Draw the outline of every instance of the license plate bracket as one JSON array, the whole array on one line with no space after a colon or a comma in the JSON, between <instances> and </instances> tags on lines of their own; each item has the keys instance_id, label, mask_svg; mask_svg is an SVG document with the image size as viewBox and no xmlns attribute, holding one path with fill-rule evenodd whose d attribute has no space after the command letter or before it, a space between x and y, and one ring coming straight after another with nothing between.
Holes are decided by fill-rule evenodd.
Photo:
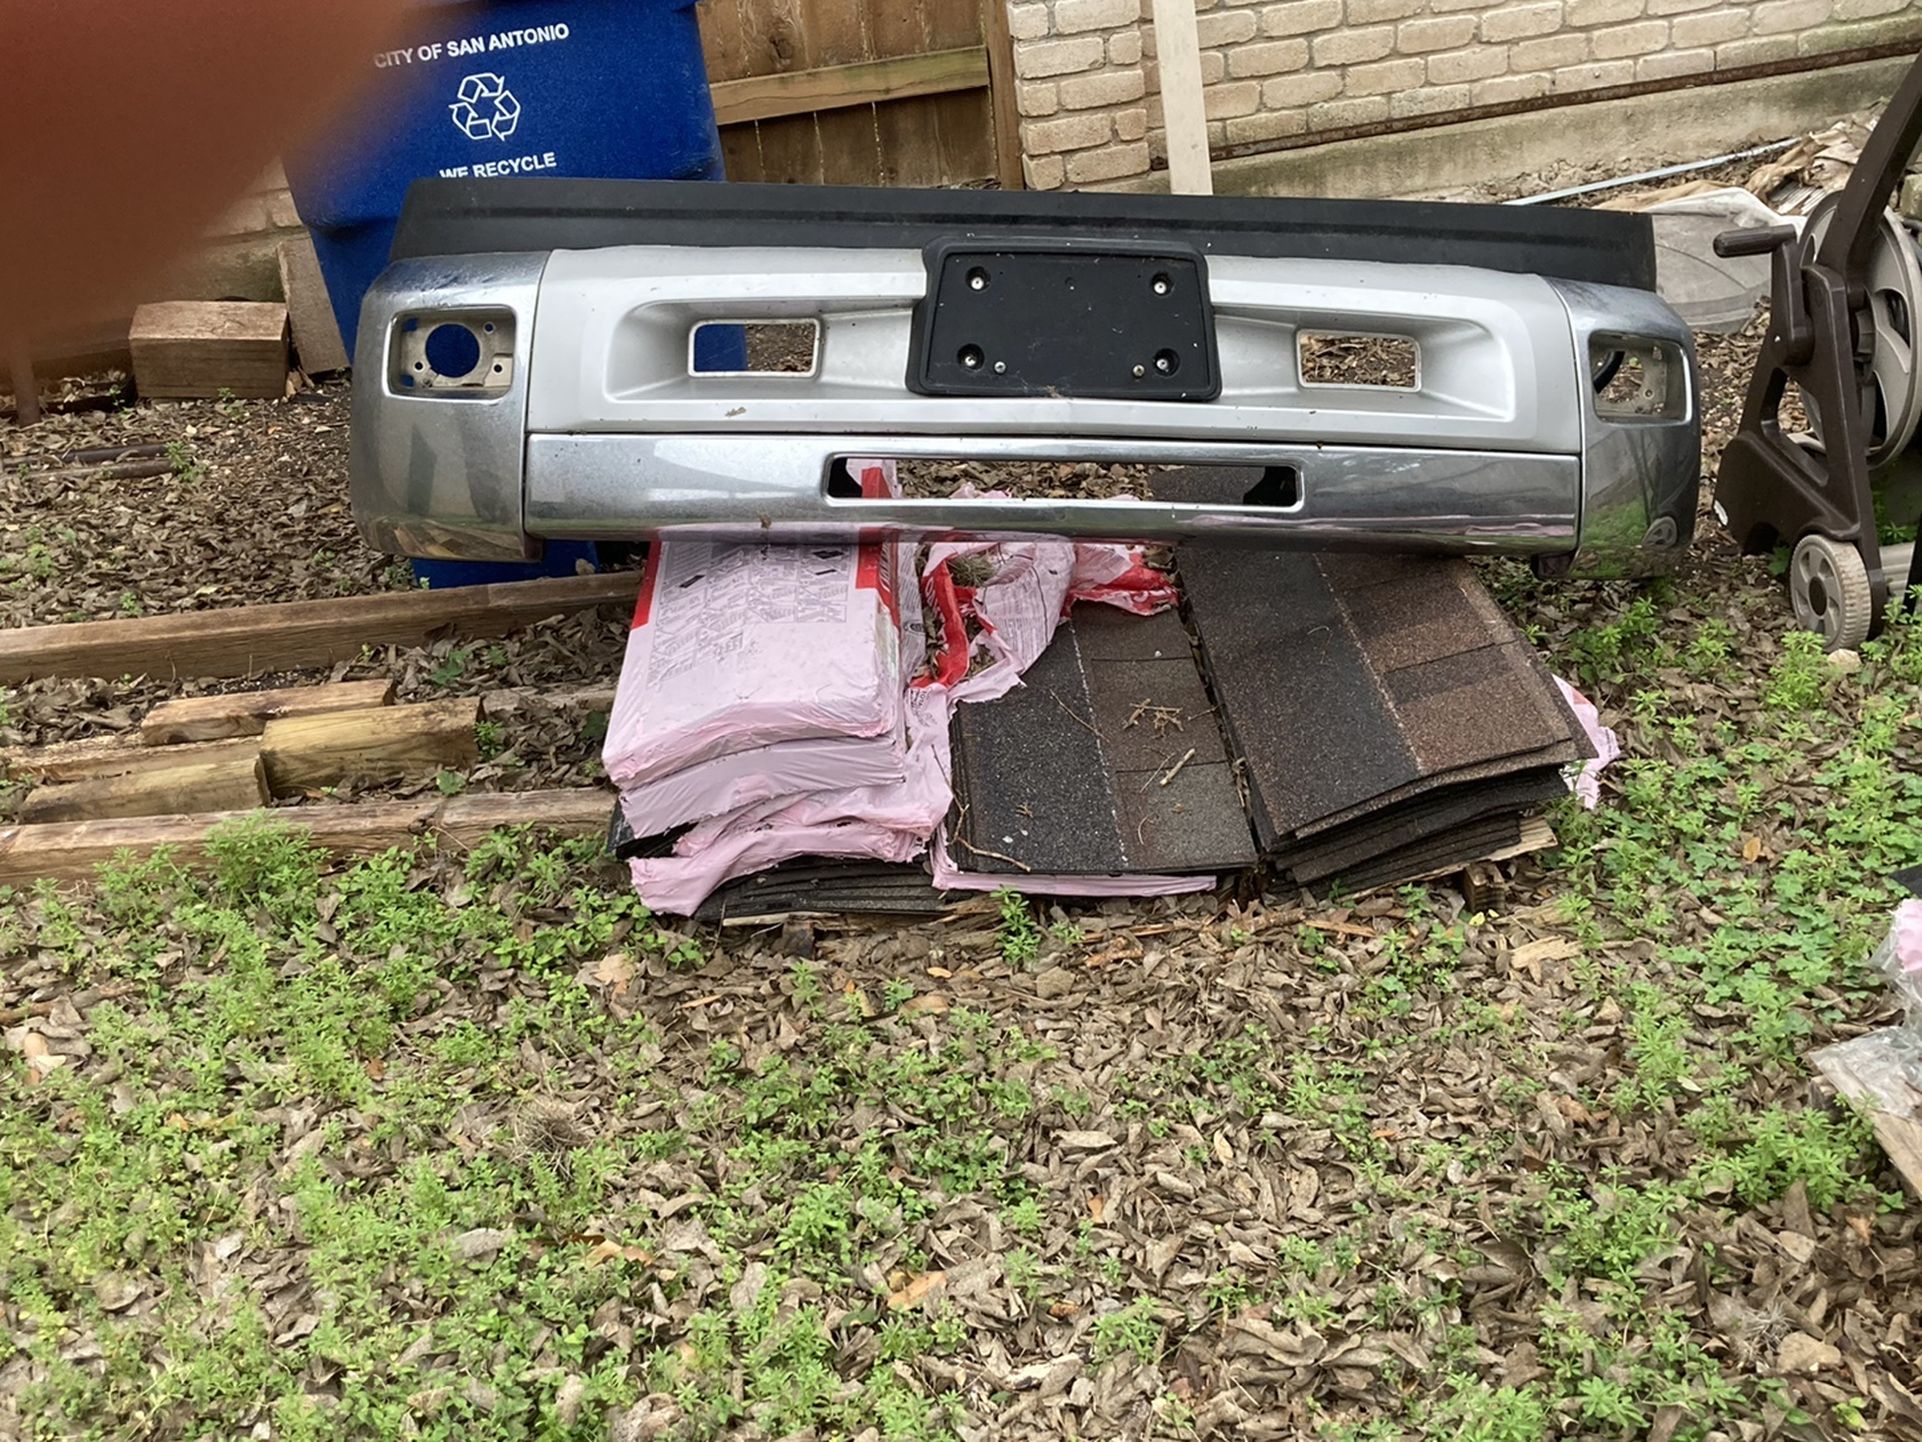
<instances>
[{"instance_id":1,"label":"license plate bracket","mask_svg":"<svg viewBox=\"0 0 1922 1442\"><path fill-rule=\"evenodd\" d=\"M1053 396L1203 402L1219 395L1220 383L1205 261L1200 252L1166 245L1032 243L975 239L940 242L927 250L928 291L915 310L907 385L919 394L958 396Z\"/></svg>"}]
</instances>

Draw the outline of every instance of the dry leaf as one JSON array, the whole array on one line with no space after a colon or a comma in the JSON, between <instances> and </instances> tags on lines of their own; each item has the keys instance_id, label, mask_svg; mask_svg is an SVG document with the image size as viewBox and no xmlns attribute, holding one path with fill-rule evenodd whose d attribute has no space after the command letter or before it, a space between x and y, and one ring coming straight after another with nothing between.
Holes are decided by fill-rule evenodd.
<instances>
[{"instance_id":1,"label":"dry leaf","mask_svg":"<svg viewBox=\"0 0 1922 1442\"><path fill-rule=\"evenodd\" d=\"M1235 1153L1224 1133L1217 1132L1213 1140L1213 1151L1218 1161L1225 1165L1232 1165L1235 1160Z\"/></svg>"},{"instance_id":2,"label":"dry leaf","mask_svg":"<svg viewBox=\"0 0 1922 1442\"><path fill-rule=\"evenodd\" d=\"M626 996L635 973L635 965L626 953L617 951L606 954L592 969L592 979L597 983L608 988L615 998Z\"/></svg>"},{"instance_id":3,"label":"dry leaf","mask_svg":"<svg viewBox=\"0 0 1922 1442\"><path fill-rule=\"evenodd\" d=\"M923 1273L910 1279L904 1286L889 1295L889 1306L897 1310L916 1305L927 1296L929 1292L946 1282L947 1273L939 1270Z\"/></svg>"},{"instance_id":4,"label":"dry leaf","mask_svg":"<svg viewBox=\"0 0 1922 1442\"><path fill-rule=\"evenodd\" d=\"M913 997L901 1006L900 1011L901 1015L914 1015L923 1014L938 1015L945 1014L950 1008L949 999L939 992Z\"/></svg>"},{"instance_id":5,"label":"dry leaf","mask_svg":"<svg viewBox=\"0 0 1922 1442\"><path fill-rule=\"evenodd\" d=\"M378 1082L384 1078L385 1066L384 1060L379 1057L370 1057L364 1064L364 1070L369 1079Z\"/></svg>"},{"instance_id":6,"label":"dry leaf","mask_svg":"<svg viewBox=\"0 0 1922 1442\"><path fill-rule=\"evenodd\" d=\"M586 1253L583 1258L583 1265L588 1268L597 1267L606 1262L615 1260L648 1263L653 1261L653 1255L642 1247L626 1246L604 1239Z\"/></svg>"},{"instance_id":7,"label":"dry leaf","mask_svg":"<svg viewBox=\"0 0 1922 1442\"><path fill-rule=\"evenodd\" d=\"M1107 1199L1101 1195L1091 1196L1088 1202L1088 1211L1093 1222L1098 1225L1103 1222L1107 1203Z\"/></svg>"},{"instance_id":8,"label":"dry leaf","mask_svg":"<svg viewBox=\"0 0 1922 1442\"><path fill-rule=\"evenodd\" d=\"M944 967L931 965L925 968L925 973L932 978L944 980L952 978L954 972Z\"/></svg>"},{"instance_id":9,"label":"dry leaf","mask_svg":"<svg viewBox=\"0 0 1922 1442\"><path fill-rule=\"evenodd\" d=\"M1759 836L1749 835L1744 838L1741 855L1744 863L1754 863L1761 854L1761 842Z\"/></svg>"}]
</instances>

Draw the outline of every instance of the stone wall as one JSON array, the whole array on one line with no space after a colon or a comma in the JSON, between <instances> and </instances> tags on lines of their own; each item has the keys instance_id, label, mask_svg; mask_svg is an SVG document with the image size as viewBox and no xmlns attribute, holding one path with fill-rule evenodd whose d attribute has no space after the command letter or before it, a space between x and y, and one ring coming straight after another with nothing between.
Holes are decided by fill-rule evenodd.
<instances>
[{"instance_id":1,"label":"stone wall","mask_svg":"<svg viewBox=\"0 0 1922 1442\"><path fill-rule=\"evenodd\" d=\"M1196 0L1210 146L1215 153L1356 127L1801 59L1817 66L1825 55L1922 37L1922 7L1912 0L1258 0ZM1166 157L1147 0L1009 0L1026 181L1037 190L1094 184L1143 174Z\"/></svg>"}]
</instances>

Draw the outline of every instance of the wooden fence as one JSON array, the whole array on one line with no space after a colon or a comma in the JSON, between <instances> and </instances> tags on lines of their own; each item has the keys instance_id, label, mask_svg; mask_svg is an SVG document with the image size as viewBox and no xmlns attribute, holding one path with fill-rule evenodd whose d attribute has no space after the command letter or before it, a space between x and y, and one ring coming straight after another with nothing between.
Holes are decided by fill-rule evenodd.
<instances>
[{"instance_id":1,"label":"wooden fence","mask_svg":"<svg viewBox=\"0 0 1922 1442\"><path fill-rule=\"evenodd\" d=\"M1011 188L1020 185L1021 168L1004 0L704 0L698 11L710 81L730 179L785 182L918 186L952 185L993 180Z\"/></svg>"}]
</instances>

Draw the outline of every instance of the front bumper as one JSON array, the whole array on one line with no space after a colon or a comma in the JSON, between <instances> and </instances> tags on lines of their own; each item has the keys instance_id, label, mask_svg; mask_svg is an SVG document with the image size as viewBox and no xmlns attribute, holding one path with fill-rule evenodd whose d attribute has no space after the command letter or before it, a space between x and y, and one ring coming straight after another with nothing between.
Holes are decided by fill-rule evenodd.
<instances>
[{"instance_id":1,"label":"front bumper","mask_svg":"<svg viewBox=\"0 0 1922 1442\"><path fill-rule=\"evenodd\" d=\"M463 228L414 215L401 234L438 247L503 240L664 241L400 258L365 300L356 378L353 472L355 514L371 543L407 555L482 559L531 558L545 539L629 539L694 532L837 540L855 534L1044 533L1167 540L1246 537L1271 546L1529 555L1552 569L1617 575L1664 570L1691 537L1700 461L1693 353L1687 329L1642 283L1633 230L1604 232L1591 249L1546 247L1529 231L1491 240L1466 221L1486 208L1373 205L1346 232L1360 254L1472 254L1481 265L1338 258L1344 235L1301 226L1302 202L1212 202L1238 223L1220 230L1158 212L1127 235L1180 241L1204 254L1219 386L1209 400L1052 395L932 396L913 384L916 312L929 291L928 245L1013 231L1066 248L1114 243L1114 196L1057 215L1061 198L994 198L974 228L953 216L848 229L845 192L786 192L788 243L771 245L764 197L748 221L697 231L685 215L689 186L613 186L635 204L589 226L579 206L541 228L482 215ZM858 456L973 460L1054 460L1250 467L1250 496L1240 505L1054 500L868 500L839 493L836 462ZM803 374L696 374L689 339L700 323L797 321L818 325L815 367ZM1407 338L1420 360L1407 387L1309 384L1297 360L1300 335L1331 332ZM1648 357L1650 403L1631 415L1605 411L1591 382L1596 359L1623 351ZM450 321L480 337L481 362L472 377L438 377L421 338ZM1427 246L1411 226L1439 210L1463 233ZM1249 228L1249 213L1285 203L1294 230ZM736 210L759 187L718 187ZM1545 227L1560 236L1571 213L1559 212Z\"/></svg>"}]
</instances>

